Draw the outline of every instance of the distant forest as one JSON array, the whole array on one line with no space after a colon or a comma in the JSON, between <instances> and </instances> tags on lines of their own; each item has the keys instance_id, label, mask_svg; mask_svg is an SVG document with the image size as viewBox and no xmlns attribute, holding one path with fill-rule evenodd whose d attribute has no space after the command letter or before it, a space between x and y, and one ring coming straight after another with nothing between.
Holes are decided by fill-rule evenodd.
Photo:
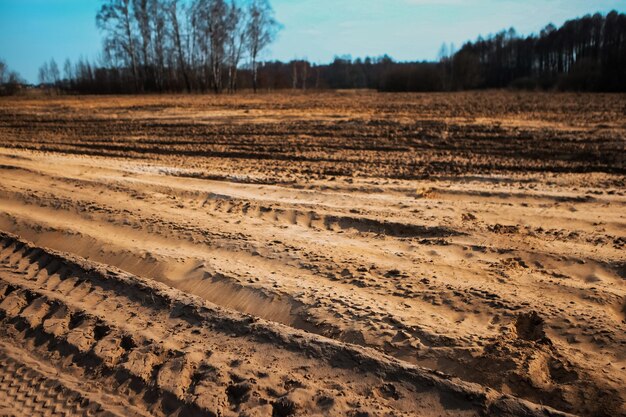
<instances>
[{"instance_id":1,"label":"distant forest","mask_svg":"<svg viewBox=\"0 0 626 417\"><path fill-rule=\"evenodd\" d=\"M97 63L83 60L73 63L66 61L61 70L54 60L44 64L39 71L39 82L50 90L72 93L107 94L119 93L214 92L233 92L243 89L370 89L393 92L418 92L500 88L626 92L626 14L613 11L606 15L596 14L567 21L559 29L550 23L538 34L519 36L513 28L465 44L457 51L444 44L437 62L396 62L388 56L353 60L349 57L338 57L331 64L317 65L304 60L260 62L259 58L274 39L280 27L267 0L104 0L95 21L105 37L103 51Z\"/></svg>"}]
</instances>

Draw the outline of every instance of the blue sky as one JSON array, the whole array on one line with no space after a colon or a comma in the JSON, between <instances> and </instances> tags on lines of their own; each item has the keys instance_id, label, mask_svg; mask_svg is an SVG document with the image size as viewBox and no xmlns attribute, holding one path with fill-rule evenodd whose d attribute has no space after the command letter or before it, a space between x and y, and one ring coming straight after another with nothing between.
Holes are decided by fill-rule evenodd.
<instances>
[{"instance_id":1,"label":"blue sky","mask_svg":"<svg viewBox=\"0 0 626 417\"><path fill-rule=\"evenodd\" d=\"M463 42L513 26L521 33L526 34L537 32L548 23L562 24L567 19L598 11L606 13L611 10L626 11L626 0L335 0L272 0L277 18L284 26L277 40L265 54L265 58L287 60L295 58L306 58L315 62L327 62L339 55L350 55L354 57L377 56L387 53L397 60L434 60L443 42L460 46ZM36 82L38 68L43 61L54 57L61 67L66 57L75 60L82 56L95 59L101 47L100 35L95 26L95 16L101 0L0 0L0 57L29 81Z\"/></svg>"}]
</instances>

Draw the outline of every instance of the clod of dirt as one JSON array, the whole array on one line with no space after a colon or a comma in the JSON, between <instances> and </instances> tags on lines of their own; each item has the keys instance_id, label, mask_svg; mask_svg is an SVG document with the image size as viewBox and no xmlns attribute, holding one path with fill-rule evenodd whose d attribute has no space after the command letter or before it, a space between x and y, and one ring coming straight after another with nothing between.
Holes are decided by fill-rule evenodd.
<instances>
[{"instance_id":1,"label":"clod of dirt","mask_svg":"<svg viewBox=\"0 0 626 417\"><path fill-rule=\"evenodd\" d=\"M496 225L492 225L488 226L489 231L499 234L514 234L519 233L519 226L515 225L510 225L494 224Z\"/></svg>"},{"instance_id":2,"label":"clod of dirt","mask_svg":"<svg viewBox=\"0 0 626 417\"><path fill-rule=\"evenodd\" d=\"M400 393L399 393L394 385L390 383L386 383L379 388L380 393L386 398L395 400L399 400L401 397Z\"/></svg>"},{"instance_id":3,"label":"clod of dirt","mask_svg":"<svg viewBox=\"0 0 626 417\"><path fill-rule=\"evenodd\" d=\"M544 330L545 322L534 310L533 312L519 314L515 322L515 326L518 338L529 341L541 341L548 340Z\"/></svg>"},{"instance_id":4,"label":"clod of dirt","mask_svg":"<svg viewBox=\"0 0 626 417\"><path fill-rule=\"evenodd\" d=\"M335 399L332 397L328 395L322 395L317 399L316 404L323 409L327 409L332 407L335 403Z\"/></svg>"},{"instance_id":5,"label":"clod of dirt","mask_svg":"<svg viewBox=\"0 0 626 417\"><path fill-rule=\"evenodd\" d=\"M389 270L385 275L385 276L390 278L393 277L397 277L401 275L401 273L400 271L396 269L391 269L393 270Z\"/></svg>"},{"instance_id":6,"label":"clod of dirt","mask_svg":"<svg viewBox=\"0 0 626 417\"><path fill-rule=\"evenodd\" d=\"M252 389L251 384L247 382L243 382L237 384L229 385L226 390L227 395L229 400L232 404L240 404L244 402L249 398L249 394Z\"/></svg>"},{"instance_id":7,"label":"clod of dirt","mask_svg":"<svg viewBox=\"0 0 626 417\"><path fill-rule=\"evenodd\" d=\"M295 414L297 409L297 405L291 400L285 397L282 397L273 403L273 408L272 417L286 417L291 416Z\"/></svg>"},{"instance_id":8,"label":"clod of dirt","mask_svg":"<svg viewBox=\"0 0 626 417\"><path fill-rule=\"evenodd\" d=\"M370 417L370 416L369 412L361 410L352 410L348 412L348 416L351 417Z\"/></svg>"},{"instance_id":9,"label":"clod of dirt","mask_svg":"<svg viewBox=\"0 0 626 417\"><path fill-rule=\"evenodd\" d=\"M463 213L462 216L462 221L472 221L477 219L475 215L471 213L467 212L469 213Z\"/></svg>"}]
</instances>

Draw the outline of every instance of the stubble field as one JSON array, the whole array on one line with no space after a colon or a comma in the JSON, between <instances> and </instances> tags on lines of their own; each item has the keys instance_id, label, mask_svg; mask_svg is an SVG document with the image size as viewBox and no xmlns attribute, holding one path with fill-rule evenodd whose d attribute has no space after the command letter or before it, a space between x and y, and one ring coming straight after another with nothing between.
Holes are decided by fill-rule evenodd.
<instances>
[{"instance_id":1,"label":"stubble field","mask_svg":"<svg viewBox=\"0 0 626 417\"><path fill-rule=\"evenodd\" d=\"M71 415L162 415L277 416L300 415L396 416L403 415L553 415L614 416L626 414L626 96L495 92L444 94L384 94L349 92L220 96L63 97L0 99L0 412L26 415L56 409Z\"/></svg>"}]
</instances>

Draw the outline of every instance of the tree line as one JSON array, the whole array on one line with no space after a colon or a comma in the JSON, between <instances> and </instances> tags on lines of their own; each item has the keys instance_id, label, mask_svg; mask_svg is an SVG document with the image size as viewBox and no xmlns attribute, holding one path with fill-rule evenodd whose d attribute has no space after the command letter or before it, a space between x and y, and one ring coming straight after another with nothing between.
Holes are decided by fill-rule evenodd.
<instances>
[{"instance_id":1,"label":"tree line","mask_svg":"<svg viewBox=\"0 0 626 417\"><path fill-rule=\"evenodd\" d=\"M24 82L21 78L17 72L10 70L8 66L4 60L0 59L0 96L13 95L20 91L21 87Z\"/></svg>"},{"instance_id":2,"label":"tree line","mask_svg":"<svg viewBox=\"0 0 626 417\"><path fill-rule=\"evenodd\" d=\"M526 88L557 88L566 90L613 91L626 91L626 15L613 11L604 16L598 13L567 21L559 29L551 24L545 27L539 34L525 37L517 35L514 29L503 31L493 36L465 44L448 65L449 70L446 76L451 78L454 67L458 67L453 82L453 87L462 89L473 88L499 88L511 86Z\"/></svg>"},{"instance_id":3,"label":"tree line","mask_svg":"<svg viewBox=\"0 0 626 417\"><path fill-rule=\"evenodd\" d=\"M381 91L451 91L492 88L554 89L596 91L626 91L626 15L613 11L605 15L599 13L567 21L559 29L550 23L538 34L521 36L511 29L466 43L457 52L453 46L443 45L437 62L396 62L387 56L354 60L349 57L338 57L330 64L316 65L305 60L259 62L259 55L273 40L280 26L274 18L271 6L267 0L249 0L245 3L221 0L105 0L96 19L105 36L103 56L96 65L82 59L73 64L67 60L63 67L63 75L54 61L44 64L40 72L40 82L63 90L82 93L106 93L235 91L239 89L373 89Z\"/></svg>"},{"instance_id":4,"label":"tree line","mask_svg":"<svg viewBox=\"0 0 626 417\"><path fill-rule=\"evenodd\" d=\"M259 58L266 47L273 41L280 26L274 17L273 10L268 0L104 0L96 17L96 23L104 38L102 54L95 64L83 59L75 63L65 61L63 77L54 59L40 67L39 78L40 83L71 91L97 93L191 92L213 91L217 93L236 90L242 63L246 58L253 90L258 88L258 66Z\"/></svg>"}]
</instances>

